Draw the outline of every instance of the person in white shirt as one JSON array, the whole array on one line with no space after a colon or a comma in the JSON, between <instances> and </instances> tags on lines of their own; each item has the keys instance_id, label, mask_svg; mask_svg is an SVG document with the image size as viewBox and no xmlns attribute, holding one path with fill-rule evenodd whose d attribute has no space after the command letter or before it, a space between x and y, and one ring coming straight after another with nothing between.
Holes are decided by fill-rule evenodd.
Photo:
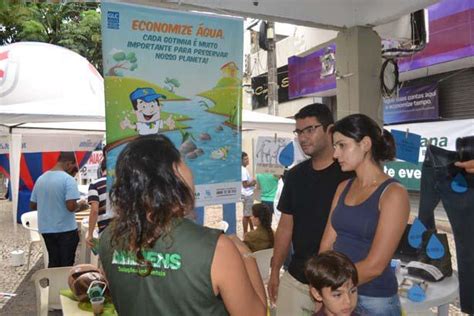
<instances>
[{"instance_id":1,"label":"person in white shirt","mask_svg":"<svg viewBox=\"0 0 474 316\"><path fill-rule=\"evenodd\" d=\"M243 230L244 236L247 232L250 225L250 230L253 230L253 225L250 219L252 212L252 206L254 202L254 192L256 183L256 179L252 179L246 167L249 163L249 158L246 152L242 152L242 165L241 169L242 175L242 186L241 193L243 205L243 219L242 217Z\"/></svg>"}]
</instances>

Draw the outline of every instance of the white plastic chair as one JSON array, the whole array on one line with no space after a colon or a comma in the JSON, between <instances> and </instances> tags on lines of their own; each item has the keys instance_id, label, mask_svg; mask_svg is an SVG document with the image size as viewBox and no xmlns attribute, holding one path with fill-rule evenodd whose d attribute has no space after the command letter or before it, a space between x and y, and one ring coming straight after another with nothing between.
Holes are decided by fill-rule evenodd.
<instances>
[{"instance_id":1,"label":"white plastic chair","mask_svg":"<svg viewBox=\"0 0 474 316\"><path fill-rule=\"evenodd\" d=\"M35 284L37 308L37 316L48 316L48 310L56 309L61 310L62 309L60 299L60 290L65 289L69 289L68 280L69 273L72 267L68 267L48 268L39 270L34 273L31 279ZM41 280L48 280L46 282Z\"/></svg>"},{"instance_id":2,"label":"white plastic chair","mask_svg":"<svg viewBox=\"0 0 474 316\"><path fill-rule=\"evenodd\" d=\"M28 252L27 267L28 271L30 266L30 260L32 249L33 244L39 243L42 247L44 263L45 268L48 268L49 261L47 249L44 241L42 235L38 231L38 211L30 211L32 212L27 212L21 215L21 220L23 227L29 230L30 236L30 240Z\"/></svg>"},{"instance_id":3,"label":"white plastic chair","mask_svg":"<svg viewBox=\"0 0 474 316\"><path fill-rule=\"evenodd\" d=\"M267 283L269 278L270 268L271 259L273 255L273 248L269 248L269 249L260 250L253 253L253 254L256 259L258 268L259 268L260 274L262 279L265 284Z\"/></svg>"}]
</instances>

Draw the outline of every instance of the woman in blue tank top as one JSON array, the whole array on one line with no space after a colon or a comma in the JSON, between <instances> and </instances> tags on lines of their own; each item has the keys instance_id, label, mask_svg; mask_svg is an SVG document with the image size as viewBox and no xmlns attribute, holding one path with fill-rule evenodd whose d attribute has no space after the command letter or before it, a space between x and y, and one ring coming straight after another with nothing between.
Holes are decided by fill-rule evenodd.
<instances>
[{"instance_id":1,"label":"woman in blue tank top","mask_svg":"<svg viewBox=\"0 0 474 316\"><path fill-rule=\"evenodd\" d=\"M389 265L407 223L410 209L408 194L404 187L384 173L381 165L383 161L393 160L395 155L395 147L392 135L387 131L380 128L374 120L362 114L354 114L337 121L333 127L334 156L338 161L343 171L355 171L356 177L340 183L333 200L331 212L320 247L320 252L332 249L346 254L355 264L358 272L359 282L358 292L359 298L356 311L364 315L377 316L401 315L401 307L397 292L398 286L396 277Z\"/></svg>"}]
</instances>

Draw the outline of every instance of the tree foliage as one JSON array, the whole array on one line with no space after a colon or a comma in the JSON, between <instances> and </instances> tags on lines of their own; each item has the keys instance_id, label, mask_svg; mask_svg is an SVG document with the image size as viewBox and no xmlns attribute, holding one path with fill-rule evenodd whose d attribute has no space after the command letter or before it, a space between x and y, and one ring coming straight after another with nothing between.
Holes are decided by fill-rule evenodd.
<instances>
[{"instance_id":1,"label":"tree foliage","mask_svg":"<svg viewBox=\"0 0 474 316\"><path fill-rule=\"evenodd\" d=\"M178 79L174 78L172 78L166 77L165 82L164 80L165 88L166 89L171 92L174 93L174 89L180 87L180 83Z\"/></svg>"},{"instance_id":2,"label":"tree foliage","mask_svg":"<svg viewBox=\"0 0 474 316\"><path fill-rule=\"evenodd\" d=\"M29 41L35 41L53 44L65 47L74 51L86 58L91 63L102 73L101 31L100 10L98 3L90 2L48 3L13 3L7 4L3 2L0 8L0 45L4 45L16 42Z\"/></svg>"},{"instance_id":3,"label":"tree foliage","mask_svg":"<svg viewBox=\"0 0 474 316\"><path fill-rule=\"evenodd\" d=\"M108 77L109 76L121 76L123 75L122 70L134 71L138 66L136 56L134 52L125 53L124 51L120 50L116 52L115 52L112 57L116 64L111 67L107 72Z\"/></svg>"}]
</instances>

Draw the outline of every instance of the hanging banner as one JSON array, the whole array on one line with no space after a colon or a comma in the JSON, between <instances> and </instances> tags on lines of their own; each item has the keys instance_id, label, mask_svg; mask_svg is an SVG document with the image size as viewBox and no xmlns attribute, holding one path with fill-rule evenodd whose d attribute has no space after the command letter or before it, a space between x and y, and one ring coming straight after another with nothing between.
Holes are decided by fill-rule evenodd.
<instances>
[{"instance_id":1,"label":"hanging banner","mask_svg":"<svg viewBox=\"0 0 474 316\"><path fill-rule=\"evenodd\" d=\"M102 7L102 26L106 107L107 141L110 149L107 156L108 186L113 182L113 171L118 154L129 141L141 135L164 133L174 143L193 172L196 186L196 206L237 202L240 198L241 172L241 137L240 133L241 115L243 40L243 21L240 19L115 3L103 2Z\"/></svg>"},{"instance_id":2,"label":"hanging banner","mask_svg":"<svg viewBox=\"0 0 474 316\"><path fill-rule=\"evenodd\" d=\"M437 84L421 86L407 87L400 89L398 97L387 99L383 98L384 114L384 124L389 124L405 122L435 119L439 119L438 94Z\"/></svg>"},{"instance_id":3,"label":"hanging banner","mask_svg":"<svg viewBox=\"0 0 474 316\"><path fill-rule=\"evenodd\" d=\"M419 155L418 164L414 164L410 162L401 161L397 161L386 163L383 170L390 176L398 180L409 190L420 191L420 180L422 175L421 170L422 163L424 160L427 147L429 144L448 150L455 151L456 138L474 135L474 119L468 119L466 120L458 120L439 122L404 124L385 126L386 129L391 130L407 131L421 136L421 146Z\"/></svg>"},{"instance_id":4,"label":"hanging banner","mask_svg":"<svg viewBox=\"0 0 474 316\"><path fill-rule=\"evenodd\" d=\"M290 168L309 158L309 157L304 154L296 138L294 139L290 138L278 137L276 135L273 137L265 136L257 138L256 148L254 152L254 161L256 168L256 173L269 173L277 175L282 175L285 169L286 168Z\"/></svg>"},{"instance_id":5,"label":"hanging banner","mask_svg":"<svg viewBox=\"0 0 474 316\"><path fill-rule=\"evenodd\" d=\"M254 160L256 167L256 173L268 173L282 175L285 167L279 163L279 159L280 154L287 145L293 141L289 138L275 137L258 137L257 139L255 155Z\"/></svg>"}]
</instances>

